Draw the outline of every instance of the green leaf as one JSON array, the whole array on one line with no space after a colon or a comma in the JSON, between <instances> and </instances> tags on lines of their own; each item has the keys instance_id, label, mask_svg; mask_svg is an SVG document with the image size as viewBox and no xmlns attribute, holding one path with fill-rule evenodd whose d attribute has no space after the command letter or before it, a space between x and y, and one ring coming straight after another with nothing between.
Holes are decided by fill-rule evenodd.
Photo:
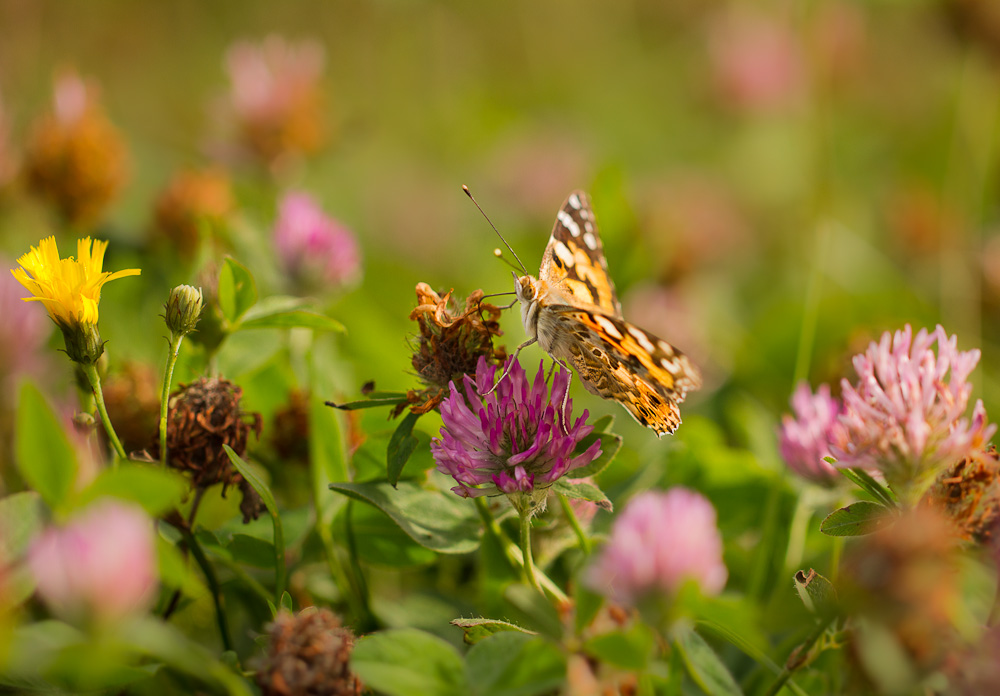
<instances>
[{"instance_id":1,"label":"green leaf","mask_svg":"<svg viewBox=\"0 0 1000 696\"><path fill-rule=\"evenodd\" d=\"M44 507L38 493L31 491L12 494L0 500L0 567L10 566L23 555L32 539L41 531L44 521Z\"/></svg>"},{"instance_id":2,"label":"green leaf","mask_svg":"<svg viewBox=\"0 0 1000 696\"><path fill-rule=\"evenodd\" d=\"M30 381L25 381L20 391L15 432L15 451L18 468L24 481L41 495L42 499L53 509L60 509L70 495L77 477L78 465L76 455L60 421L37 386Z\"/></svg>"},{"instance_id":3,"label":"green leaf","mask_svg":"<svg viewBox=\"0 0 1000 696\"><path fill-rule=\"evenodd\" d=\"M476 696L530 696L555 693L564 682L566 674L566 659L558 647L550 641L523 633L507 631L495 634L479 642L470 649L466 657L465 671L467 680Z\"/></svg>"},{"instance_id":4,"label":"green leaf","mask_svg":"<svg viewBox=\"0 0 1000 696\"><path fill-rule=\"evenodd\" d=\"M252 329L289 328L309 328L321 331L345 332L345 328L341 323L309 308L309 303L301 298L282 296L272 296L247 309L238 327L239 330Z\"/></svg>"},{"instance_id":5,"label":"green leaf","mask_svg":"<svg viewBox=\"0 0 1000 696\"><path fill-rule=\"evenodd\" d=\"M389 393L384 393L379 396L373 396L372 398L337 404L330 402L328 405L338 409L347 411L391 406L402 404L408 401L406 393L395 394Z\"/></svg>"},{"instance_id":6,"label":"green leaf","mask_svg":"<svg viewBox=\"0 0 1000 696\"><path fill-rule=\"evenodd\" d=\"M583 647L584 651L601 662L610 664L629 671L642 671L646 669L653 654L657 636L650 628L641 623L637 623L626 631L612 631L598 635L586 641Z\"/></svg>"},{"instance_id":7,"label":"green leaf","mask_svg":"<svg viewBox=\"0 0 1000 696\"><path fill-rule=\"evenodd\" d=\"M258 295L254 278L247 268L231 257L226 257L219 275L218 292L219 304L225 318L231 325L235 325L244 314L256 303Z\"/></svg>"},{"instance_id":8,"label":"green leaf","mask_svg":"<svg viewBox=\"0 0 1000 696\"><path fill-rule=\"evenodd\" d=\"M372 504L388 515L415 541L425 547L441 553L457 554L470 552L479 546L480 519L472 505L449 492L427 490L410 481L401 481L395 490L387 481L363 483L330 483L331 489L351 498Z\"/></svg>"},{"instance_id":9,"label":"green leaf","mask_svg":"<svg viewBox=\"0 0 1000 696\"><path fill-rule=\"evenodd\" d=\"M612 414L608 414L597 419L592 425L594 433L601 433L610 432L610 429L613 425L616 417Z\"/></svg>"},{"instance_id":10,"label":"green leaf","mask_svg":"<svg viewBox=\"0 0 1000 696\"><path fill-rule=\"evenodd\" d=\"M879 482L872 477L870 473L860 468L840 468L839 471L847 478L857 485L863 490L867 492L878 502L888 508L893 509L897 505L895 497L890 490L886 488Z\"/></svg>"},{"instance_id":11,"label":"green leaf","mask_svg":"<svg viewBox=\"0 0 1000 696\"><path fill-rule=\"evenodd\" d=\"M837 593L831 582L811 568L807 574L801 570L797 571L794 576L795 588L806 607L812 612L824 616L834 613L837 607Z\"/></svg>"},{"instance_id":12,"label":"green leaf","mask_svg":"<svg viewBox=\"0 0 1000 696\"><path fill-rule=\"evenodd\" d=\"M502 632L518 632L536 636L536 633L509 622L495 619L453 619L450 624L460 627L463 631L463 639L465 643L473 645L490 636Z\"/></svg>"},{"instance_id":13,"label":"green leaf","mask_svg":"<svg viewBox=\"0 0 1000 696\"><path fill-rule=\"evenodd\" d=\"M349 507L345 505L340 514L350 514L350 527L355 538L364 540L357 548L358 558L365 563L388 568L412 568L428 566L438 559L437 553L419 544L388 516L376 507L369 505L354 505ZM337 498L338 502L345 502L343 498Z\"/></svg>"},{"instance_id":14,"label":"green leaf","mask_svg":"<svg viewBox=\"0 0 1000 696\"><path fill-rule=\"evenodd\" d=\"M622 446L623 440L622 436L611 433L598 432L595 426L595 431L586 437L579 443L574 451L574 455L581 454L597 440L601 440L601 454L592 462L571 472L572 478L583 478L597 475L603 471L612 461L616 457Z\"/></svg>"},{"instance_id":15,"label":"green leaf","mask_svg":"<svg viewBox=\"0 0 1000 696\"><path fill-rule=\"evenodd\" d=\"M696 631L690 629L682 632L675 641L675 645L691 678L706 695L713 696L742 696L742 692L725 665L714 651Z\"/></svg>"},{"instance_id":16,"label":"green leaf","mask_svg":"<svg viewBox=\"0 0 1000 696\"><path fill-rule=\"evenodd\" d=\"M873 533L889 525L894 519L891 511L881 504L867 501L858 501L835 511L824 519L820 527L821 532L830 536L859 536Z\"/></svg>"},{"instance_id":17,"label":"green leaf","mask_svg":"<svg viewBox=\"0 0 1000 696\"><path fill-rule=\"evenodd\" d=\"M182 555L175 545L159 534L156 538L156 548L159 572L162 583L166 587L179 590L188 597L205 596L207 590L200 577Z\"/></svg>"},{"instance_id":18,"label":"green leaf","mask_svg":"<svg viewBox=\"0 0 1000 696\"><path fill-rule=\"evenodd\" d=\"M293 600L290 594L287 591L282 593L280 600L280 607L286 611L293 613L294 611L294 607Z\"/></svg>"},{"instance_id":19,"label":"green leaf","mask_svg":"<svg viewBox=\"0 0 1000 696\"><path fill-rule=\"evenodd\" d=\"M274 536L275 597L280 597L285 589L286 570L284 537L282 524L276 502L269 488L259 476L254 468L250 466L235 453L227 444L223 446L232 464L261 497L272 519Z\"/></svg>"},{"instance_id":20,"label":"green leaf","mask_svg":"<svg viewBox=\"0 0 1000 696\"><path fill-rule=\"evenodd\" d=\"M388 445L386 456L387 460L387 480L395 488L404 466L418 444L417 438L412 435L413 429L421 414L409 412L402 420L399 425L393 433Z\"/></svg>"},{"instance_id":21,"label":"green leaf","mask_svg":"<svg viewBox=\"0 0 1000 696\"><path fill-rule=\"evenodd\" d=\"M178 506L188 488L187 480L176 471L157 465L152 465L124 462L116 469L107 469L101 472L93 482L82 491L78 505L82 507L101 497L112 497L136 503L141 506L151 516L156 517Z\"/></svg>"},{"instance_id":22,"label":"green leaf","mask_svg":"<svg viewBox=\"0 0 1000 696\"><path fill-rule=\"evenodd\" d=\"M697 626L724 640L739 649L758 663L769 670L773 675L780 675L783 669L769 657L765 651L735 632L728 626L713 621L699 620ZM784 686L797 696L810 696L791 679Z\"/></svg>"},{"instance_id":23,"label":"green leaf","mask_svg":"<svg viewBox=\"0 0 1000 696\"><path fill-rule=\"evenodd\" d=\"M240 563L261 568L273 567L275 562L275 549L273 543L246 534L234 533L227 547L231 553L234 560Z\"/></svg>"},{"instance_id":24,"label":"green leaf","mask_svg":"<svg viewBox=\"0 0 1000 696\"><path fill-rule=\"evenodd\" d=\"M564 478L557 481L552 487L552 491L566 496L567 498L584 500L593 502L601 508L610 512L613 508L612 503L602 491L596 486L592 484L583 482L572 483Z\"/></svg>"},{"instance_id":25,"label":"green leaf","mask_svg":"<svg viewBox=\"0 0 1000 696\"><path fill-rule=\"evenodd\" d=\"M471 690L466 678L462 659L454 647L437 637L416 629L397 629L373 633L361 639L352 652L350 667L370 689L392 696L467 696Z\"/></svg>"}]
</instances>

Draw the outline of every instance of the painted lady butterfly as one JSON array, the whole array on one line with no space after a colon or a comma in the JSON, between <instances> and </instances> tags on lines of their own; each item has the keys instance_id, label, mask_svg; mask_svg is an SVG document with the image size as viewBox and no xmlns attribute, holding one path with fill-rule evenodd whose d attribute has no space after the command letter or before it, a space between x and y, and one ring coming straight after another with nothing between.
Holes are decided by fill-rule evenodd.
<instances>
[{"instance_id":1,"label":"painted lady butterfly","mask_svg":"<svg viewBox=\"0 0 1000 696\"><path fill-rule=\"evenodd\" d=\"M516 276L515 293L521 304L522 321L529 338L517 350L536 342L556 361L573 367L589 392L621 403L639 423L654 430L658 437L675 431L681 422L679 407L688 391L700 388L701 378L696 367L685 355L665 341L625 321L609 271L588 196L581 191L573 191L562 205L541 262L538 278L528 275Z\"/></svg>"}]
</instances>

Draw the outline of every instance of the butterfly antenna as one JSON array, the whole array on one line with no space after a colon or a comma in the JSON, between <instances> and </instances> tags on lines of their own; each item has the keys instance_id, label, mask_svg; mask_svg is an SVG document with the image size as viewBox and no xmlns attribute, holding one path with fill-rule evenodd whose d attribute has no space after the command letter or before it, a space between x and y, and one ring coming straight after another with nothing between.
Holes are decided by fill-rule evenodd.
<instances>
[{"instance_id":1,"label":"butterfly antenna","mask_svg":"<svg viewBox=\"0 0 1000 696\"><path fill-rule=\"evenodd\" d=\"M512 248L489 218L475 199L466 185L462 185L463 190L494 230L498 236L517 261L520 267L520 271L525 275L528 273L526 268Z\"/></svg>"}]
</instances>

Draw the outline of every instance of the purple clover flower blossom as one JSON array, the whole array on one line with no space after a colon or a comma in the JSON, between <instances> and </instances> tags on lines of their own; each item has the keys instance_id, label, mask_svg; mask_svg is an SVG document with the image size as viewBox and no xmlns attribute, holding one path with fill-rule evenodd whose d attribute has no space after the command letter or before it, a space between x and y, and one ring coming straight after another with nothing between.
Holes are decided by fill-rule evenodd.
<instances>
[{"instance_id":1,"label":"purple clover flower blossom","mask_svg":"<svg viewBox=\"0 0 1000 696\"><path fill-rule=\"evenodd\" d=\"M801 382L793 394L791 403L795 416L784 414L779 434L781 456L793 472L810 481L822 485L831 485L840 478L835 467L823 459L831 455L830 442L842 442L845 435L845 428L838 418L844 410L838 400L831 396L829 385L822 384L814 395L806 382Z\"/></svg>"},{"instance_id":2,"label":"purple clover flower blossom","mask_svg":"<svg viewBox=\"0 0 1000 696\"><path fill-rule=\"evenodd\" d=\"M280 200L278 216L274 232L274 243L283 267L292 277L308 286L316 285L338 288L353 284L360 278L361 272L360 252L355 237L347 228L328 216L311 196L303 192L289 192Z\"/></svg>"},{"instance_id":3,"label":"purple clover flower blossom","mask_svg":"<svg viewBox=\"0 0 1000 696\"><path fill-rule=\"evenodd\" d=\"M987 425L985 409L980 399L974 405L971 422L964 418L972 391L968 378L980 358L980 350L957 351L957 336L949 337L939 324L932 333L922 328L914 338L910 325L893 334L885 332L878 343L872 342L866 352L855 356L853 362L859 379L856 386L844 379L842 383L845 412L839 419L847 431L843 442L832 444L831 449L841 467L857 467L881 471L890 485L912 503L943 468L964 458L984 445L996 431L996 425Z\"/></svg>"},{"instance_id":4,"label":"purple clover flower blossom","mask_svg":"<svg viewBox=\"0 0 1000 696\"><path fill-rule=\"evenodd\" d=\"M610 536L600 555L587 572L584 580L588 586L618 603L628 606L635 606L647 597L674 594L687 581L695 581L705 594L717 594L724 588L728 575L722 556L723 544L717 525L715 510L707 499L697 492L678 487L665 492L647 491L631 499L613 525Z\"/></svg>"},{"instance_id":5,"label":"purple clover flower blossom","mask_svg":"<svg viewBox=\"0 0 1000 696\"><path fill-rule=\"evenodd\" d=\"M581 454L572 455L580 441L592 432L593 427L585 424L588 414L587 410L565 431L562 424L562 403L569 385L570 375L564 369L555 374L550 395L542 363L533 382L530 386L525 371L518 362L508 362L509 372L482 403L476 397L494 386L497 368L480 357L477 367L475 383L468 375L463 378L463 389L452 381L450 394L439 406L444 425L440 438L433 438L431 449L439 471L453 477L459 484L451 489L463 498L506 493L520 513L542 509L549 486L565 475L595 460L601 453L600 440L596 441ZM571 400L566 403L566 424L570 423Z\"/></svg>"}]
</instances>

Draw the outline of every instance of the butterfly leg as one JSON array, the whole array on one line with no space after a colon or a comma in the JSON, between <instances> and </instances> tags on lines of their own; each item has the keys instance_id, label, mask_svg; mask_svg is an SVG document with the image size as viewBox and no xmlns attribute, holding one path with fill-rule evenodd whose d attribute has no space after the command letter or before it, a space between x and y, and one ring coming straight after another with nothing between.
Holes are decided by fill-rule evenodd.
<instances>
[{"instance_id":1,"label":"butterfly leg","mask_svg":"<svg viewBox=\"0 0 1000 696\"><path fill-rule=\"evenodd\" d=\"M522 349L537 342L537 337L528 340L521 344L517 347L506 368L497 381L489 390L481 394L481 396L486 396L492 393L501 383L508 373L511 366L517 358Z\"/></svg>"}]
</instances>

